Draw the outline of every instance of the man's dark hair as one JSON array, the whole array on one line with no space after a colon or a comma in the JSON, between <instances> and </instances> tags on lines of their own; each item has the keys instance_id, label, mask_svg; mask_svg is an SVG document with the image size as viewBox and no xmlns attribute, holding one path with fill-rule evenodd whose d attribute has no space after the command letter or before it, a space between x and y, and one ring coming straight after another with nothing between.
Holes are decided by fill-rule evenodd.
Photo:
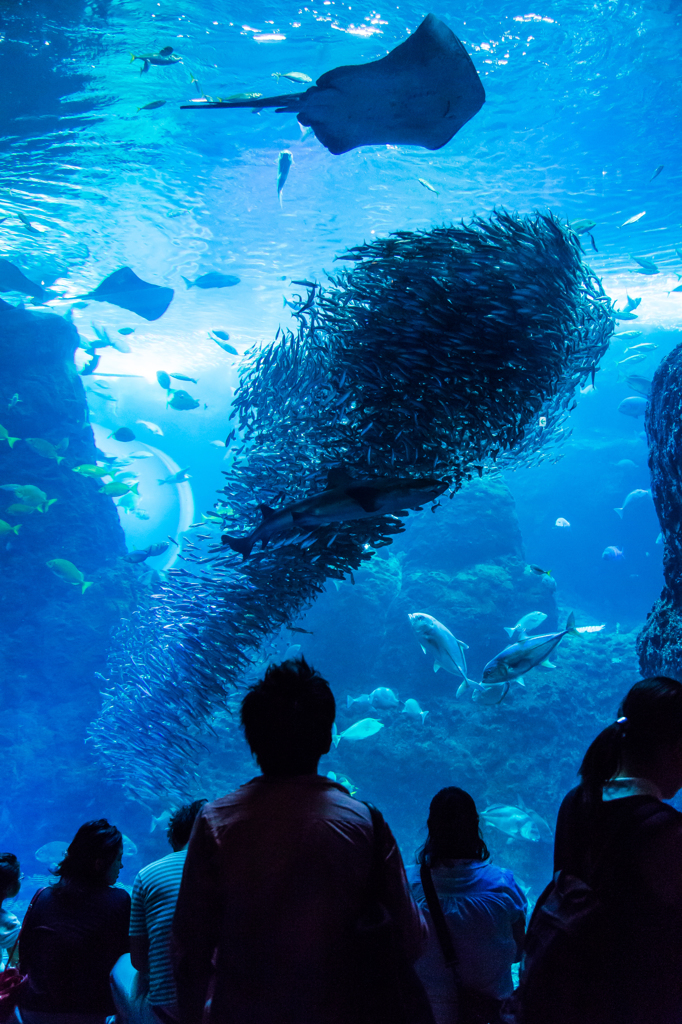
<instances>
[{"instance_id":1,"label":"man's dark hair","mask_svg":"<svg viewBox=\"0 0 682 1024\"><path fill-rule=\"evenodd\" d=\"M166 832L168 840L174 852L182 850L188 844L194 822L202 807L207 803L207 799L199 799L189 804L183 805L172 814Z\"/></svg>"},{"instance_id":2,"label":"man's dark hair","mask_svg":"<svg viewBox=\"0 0 682 1024\"><path fill-rule=\"evenodd\" d=\"M104 818L87 822L79 828L69 846L64 858L55 870L55 874L59 875L63 881L70 881L81 884L106 885L105 877L109 869L116 859L123 845L123 837L118 828L112 825Z\"/></svg>"},{"instance_id":3,"label":"man's dark hair","mask_svg":"<svg viewBox=\"0 0 682 1024\"><path fill-rule=\"evenodd\" d=\"M16 894L20 886L20 879L21 875L20 864L16 855L7 852L5 853L0 853L0 900Z\"/></svg>"},{"instance_id":4,"label":"man's dark hair","mask_svg":"<svg viewBox=\"0 0 682 1024\"><path fill-rule=\"evenodd\" d=\"M313 770L321 756L329 751L331 731L336 710L334 697L327 681L301 657L268 667L262 680L249 689L241 704L241 720L246 739L264 774L287 775L305 774Z\"/></svg>"}]
</instances>

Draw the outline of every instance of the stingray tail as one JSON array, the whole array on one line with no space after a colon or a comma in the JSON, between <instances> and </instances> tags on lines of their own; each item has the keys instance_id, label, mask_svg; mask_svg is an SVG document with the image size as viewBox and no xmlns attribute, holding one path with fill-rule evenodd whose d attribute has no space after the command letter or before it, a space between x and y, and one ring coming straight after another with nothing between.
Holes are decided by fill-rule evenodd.
<instances>
[{"instance_id":1,"label":"stingray tail","mask_svg":"<svg viewBox=\"0 0 682 1024\"><path fill-rule=\"evenodd\" d=\"M277 112L296 112L300 109L303 98L307 95L308 89L307 92L287 94L277 96L256 98L250 100L205 102L199 102L180 106L183 109L205 109L224 108L228 109L241 108L250 108L255 110L265 108L274 107L278 108Z\"/></svg>"}]
</instances>

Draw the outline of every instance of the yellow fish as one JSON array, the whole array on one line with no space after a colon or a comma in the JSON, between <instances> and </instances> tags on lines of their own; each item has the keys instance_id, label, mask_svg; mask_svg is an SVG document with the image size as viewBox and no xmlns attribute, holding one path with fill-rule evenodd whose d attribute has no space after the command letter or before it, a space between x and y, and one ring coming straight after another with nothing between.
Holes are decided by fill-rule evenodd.
<instances>
[{"instance_id":1,"label":"yellow fish","mask_svg":"<svg viewBox=\"0 0 682 1024\"><path fill-rule=\"evenodd\" d=\"M113 482L101 488L101 493L114 497L119 497L131 492L137 495L139 494L137 482L131 486L122 482Z\"/></svg>"},{"instance_id":2,"label":"yellow fish","mask_svg":"<svg viewBox=\"0 0 682 1024\"><path fill-rule=\"evenodd\" d=\"M3 536L9 533L13 533L17 535L20 528L21 528L21 524L19 524L12 526L5 521L0 519L0 536Z\"/></svg>"},{"instance_id":3,"label":"yellow fish","mask_svg":"<svg viewBox=\"0 0 682 1024\"><path fill-rule=\"evenodd\" d=\"M10 448L13 448L14 445L19 438L10 436L7 430L4 426L0 425L0 440L4 440L8 443Z\"/></svg>"},{"instance_id":4,"label":"yellow fish","mask_svg":"<svg viewBox=\"0 0 682 1024\"><path fill-rule=\"evenodd\" d=\"M26 444L35 452L45 458L56 460L58 464L63 460L64 456L58 453L65 449L68 442L63 440L57 447L43 438L26 438Z\"/></svg>"},{"instance_id":5,"label":"yellow fish","mask_svg":"<svg viewBox=\"0 0 682 1024\"><path fill-rule=\"evenodd\" d=\"M57 576L65 582L75 586L80 586L82 594L92 583L85 580L84 574L71 562L65 559L56 558L49 561L46 564Z\"/></svg>"},{"instance_id":6,"label":"yellow fish","mask_svg":"<svg viewBox=\"0 0 682 1024\"><path fill-rule=\"evenodd\" d=\"M102 467L92 464L82 464L72 469L72 471L84 476L94 478L99 478L112 475L109 466Z\"/></svg>"}]
</instances>

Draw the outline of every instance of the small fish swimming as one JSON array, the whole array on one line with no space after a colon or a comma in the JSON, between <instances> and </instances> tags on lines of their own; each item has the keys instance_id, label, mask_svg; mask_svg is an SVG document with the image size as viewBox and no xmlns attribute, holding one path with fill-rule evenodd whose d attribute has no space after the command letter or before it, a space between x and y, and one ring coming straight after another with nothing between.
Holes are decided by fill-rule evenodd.
<instances>
[{"instance_id":1,"label":"small fish swimming","mask_svg":"<svg viewBox=\"0 0 682 1024\"><path fill-rule=\"evenodd\" d=\"M571 523L563 517L559 517L555 522L554 527L562 529L570 529Z\"/></svg>"},{"instance_id":2,"label":"small fish swimming","mask_svg":"<svg viewBox=\"0 0 682 1024\"><path fill-rule=\"evenodd\" d=\"M513 838L518 838L537 843L540 839L540 830L526 810L510 805L491 804L479 814L486 824L494 827Z\"/></svg>"},{"instance_id":3,"label":"small fish swimming","mask_svg":"<svg viewBox=\"0 0 682 1024\"><path fill-rule=\"evenodd\" d=\"M609 561L618 561L623 560L624 554L622 550L615 546L611 545L606 547L602 553L602 560Z\"/></svg>"},{"instance_id":4,"label":"small fish swimming","mask_svg":"<svg viewBox=\"0 0 682 1024\"><path fill-rule=\"evenodd\" d=\"M171 484L176 484L186 482L190 477L188 471L190 467L186 467L171 475L164 479L158 479L158 485Z\"/></svg>"},{"instance_id":5,"label":"small fish swimming","mask_svg":"<svg viewBox=\"0 0 682 1024\"><path fill-rule=\"evenodd\" d=\"M226 448L226 442L221 440L213 440L209 442L210 445L217 448Z\"/></svg>"},{"instance_id":6,"label":"small fish swimming","mask_svg":"<svg viewBox=\"0 0 682 1024\"><path fill-rule=\"evenodd\" d=\"M214 337L213 335L219 332L213 332L213 334L209 335L222 350L230 354L237 356L238 352L236 348L220 337ZM220 332L220 335L225 334L227 332ZM225 336L229 338L229 335Z\"/></svg>"},{"instance_id":7,"label":"small fish swimming","mask_svg":"<svg viewBox=\"0 0 682 1024\"><path fill-rule=\"evenodd\" d=\"M42 846L34 853L35 859L41 863L52 865L57 864L63 860L66 854L69 844L65 842L53 841Z\"/></svg>"},{"instance_id":8,"label":"small fish swimming","mask_svg":"<svg viewBox=\"0 0 682 1024\"><path fill-rule=\"evenodd\" d=\"M650 395L652 385L652 381L647 378L636 374L629 374L624 377L625 382L629 388L646 397Z\"/></svg>"},{"instance_id":9,"label":"small fish swimming","mask_svg":"<svg viewBox=\"0 0 682 1024\"><path fill-rule=\"evenodd\" d=\"M181 374L171 373L170 376L171 378L182 381L189 382L196 384L198 383L198 380Z\"/></svg>"},{"instance_id":10,"label":"small fish swimming","mask_svg":"<svg viewBox=\"0 0 682 1024\"><path fill-rule=\"evenodd\" d=\"M614 510L618 515L623 520L625 508L640 507L651 502L651 492L647 489L635 489L628 494L625 499L621 508L615 508Z\"/></svg>"},{"instance_id":11,"label":"small fish swimming","mask_svg":"<svg viewBox=\"0 0 682 1024\"><path fill-rule=\"evenodd\" d=\"M124 327L117 330L120 335L127 336L134 333L135 329L130 327Z\"/></svg>"},{"instance_id":12,"label":"small fish swimming","mask_svg":"<svg viewBox=\"0 0 682 1024\"><path fill-rule=\"evenodd\" d=\"M58 558L48 561L46 564L61 580L72 585L81 587L81 593L84 593L94 583L86 581L83 573L71 562L65 559Z\"/></svg>"},{"instance_id":13,"label":"small fish swimming","mask_svg":"<svg viewBox=\"0 0 682 1024\"><path fill-rule=\"evenodd\" d=\"M110 438L113 438L120 442L128 443L137 439L134 433L130 428L122 427L109 435Z\"/></svg>"},{"instance_id":14,"label":"small fish swimming","mask_svg":"<svg viewBox=\"0 0 682 1024\"><path fill-rule=\"evenodd\" d=\"M142 450L132 453L131 453L129 457L137 460L142 459L155 458L153 452L145 451Z\"/></svg>"},{"instance_id":15,"label":"small fish swimming","mask_svg":"<svg viewBox=\"0 0 682 1024\"><path fill-rule=\"evenodd\" d=\"M636 419L640 416L644 415L648 403L645 397L630 397L623 400L618 407L618 412Z\"/></svg>"},{"instance_id":16,"label":"small fish swimming","mask_svg":"<svg viewBox=\"0 0 682 1024\"><path fill-rule=\"evenodd\" d=\"M156 374L157 381L162 388L168 391L171 387L171 382L170 377L168 373L164 371L157 371Z\"/></svg>"},{"instance_id":17,"label":"small fish swimming","mask_svg":"<svg viewBox=\"0 0 682 1024\"><path fill-rule=\"evenodd\" d=\"M280 205L282 207L282 192L289 173L290 169L293 164L293 156L290 150L284 150L279 153L278 160L277 187L277 192Z\"/></svg>"},{"instance_id":18,"label":"small fish swimming","mask_svg":"<svg viewBox=\"0 0 682 1024\"><path fill-rule=\"evenodd\" d=\"M131 485L128 484L121 481L114 481L103 486L100 490L101 493L111 497L120 497L130 492L139 495L138 486L137 482Z\"/></svg>"},{"instance_id":19,"label":"small fish swimming","mask_svg":"<svg viewBox=\"0 0 682 1024\"><path fill-rule=\"evenodd\" d=\"M94 464L83 464L72 468L72 471L80 475L96 479L111 475L111 468L107 466L101 467Z\"/></svg>"},{"instance_id":20,"label":"small fish swimming","mask_svg":"<svg viewBox=\"0 0 682 1024\"><path fill-rule=\"evenodd\" d=\"M332 732L332 738L334 746L338 746L339 742L343 739L353 742L359 741L370 737L379 732L384 726L382 722L372 718L365 718L355 723L339 734L334 726Z\"/></svg>"},{"instance_id":21,"label":"small fish swimming","mask_svg":"<svg viewBox=\"0 0 682 1024\"><path fill-rule=\"evenodd\" d=\"M10 449L14 448L14 444L21 438L15 437L11 437L8 431L4 426L0 425L0 441L5 440L8 444Z\"/></svg>"},{"instance_id":22,"label":"small fish swimming","mask_svg":"<svg viewBox=\"0 0 682 1024\"><path fill-rule=\"evenodd\" d=\"M158 101L153 101L141 107L136 108L138 113L145 110L152 110L157 109L165 105L167 101L165 100L156 100Z\"/></svg>"},{"instance_id":23,"label":"small fish swimming","mask_svg":"<svg viewBox=\"0 0 682 1024\"><path fill-rule=\"evenodd\" d=\"M502 627L509 637L517 635L532 633L536 629L548 618L547 614L539 611L534 611L527 614L520 619L514 627Z\"/></svg>"},{"instance_id":24,"label":"small fish swimming","mask_svg":"<svg viewBox=\"0 0 682 1024\"><path fill-rule=\"evenodd\" d=\"M399 706L400 702L392 689L385 687L378 687L369 696L369 701L373 706L382 710L386 710Z\"/></svg>"},{"instance_id":25,"label":"small fish swimming","mask_svg":"<svg viewBox=\"0 0 682 1024\"><path fill-rule=\"evenodd\" d=\"M156 424L152 422L141 419L137 419L136 422L145 426L153 433L159 436L164 436L161 428Z\"/></svg>"},{"instance_id":26,"label":"small fish swimming","mask_svg":"<svg viewBox=\"0 0 682 1024\"><path fill-rule=\"evenodd\" d=\"M651 182L657 178L663 170L664 169L664 165L659 165L655 170L652 176L649 180Z\"/></svg>"},{"instance_id":27,"label":"small fish swimming","mask_svg":"<svg viewBox=\"0 0 682 1024\"><path fill-rule=\"evenodd\" d=\"M528 568L536 575L543 576L551 577L551 570L546 570L537 565L533 564L529 564Z\"/></svg>"},{"instance_id":28,"label":"small fish swimming","mask_svg":"<svg viewBox=\"0 0 682 1024\"><path fill-rule=\"evenodd\" d=\"M185 390L177 390L172 393L172 397L167 405L174 409L183 411L192 410L200 406L200 402L192 397Z\"/></svg>"},{"instance_id":29,"label":"small fish swimming","mask_svg":"<svg viewBox=\"0 0 682 1024\"><path fill-rule=\"evenodd\" d=\"M168 810L164 810L157 816L152 815L150 829L150 833L154 832L156 828L165 829L169 822L172 815L172 812Z\"/></svg>"},{"instance_id":30,"label":"small fish swimming","mask_svg":"<svg viewBox=\"0 0 682 1024\"><path fill-rule=\"evenodd\" d=\"M11 398L8 404L8 410L10 411L15 408L17 404L23 402L18 393L15 393Z\"/></svg>"},{"instance_id":31,"label":"small fish swimming","mask_svg":"<svg viewBox=\"0 0 682 1024\"><path fill-rule=\"evenodd\" d=\"M305 84L310 83L313 81L311 77L304 73L293 71L288 73L282 73L276 72L272 73L272 77L278 78L284 78L296 84Z\"/></svg>"},{"instance_id":32,"label":"small fish swimming","mask_svg":"<svg viewBox=\"0 0 682 1024\"><path fill-rule=\"evenodd\" d=\"M429 712L421 709L419 704L415 698L408 698L405 702L402 712L408 715L409 717L420 720L423 725L425 719Z\"/></svg>"},{"instance_id":33,"label":"small fish swimming","mask_svg":"<svg viewBox=\"0 0 682 1024\"><path fill-rule=\"evenodd\" d=\"M173 47L167 46L155 54L137 55L133 54L130 63L140 59L144 64L139 74L147 73L151 65L156 66L169 66L181 62L182 58L174 54Z\"/></svg>"},{"instance_id":34,"label":"small fish swimming","mask_svg":"<svg viewBox=\"0 0 682 1024\"><path fill-rule=\"evenodd\" d=\"M620 227L624 227L637 222L646 215L646 211L643 211L633 216L624 222Z\"/></svg>"},{"instance_id":35,"label":"small fish swimming","mask_svg":"<svg viewBox=\"0 0 682 1024\"><path fill-rule=\"evenodd\" d=\"M627 366L634 365L646 359L648 354L644 352L639 352L629 356L628 356L618 361L618 366Z\"/></svg>"},{"instance_id":36,"label":"small fish swimming","mask_svg":"<svg viewBox=\"0 0 682 1024\"><path fill-rule=\"evenodd\" d=\"M240 278L233 275L224 274L217 272L209 272L192 281L189 280L183 276L182 278L185 283L187 288L196 287L203 289L219 288L237 286L240 282Z\"/></svg>"},{"instance_id":37,"label":"small fish swimming","mask_svg":"<svg viewBox=\"0 0 682 1024\"><path fill-rule=\"evenodd\" d=\"M579 235L586 232L590 232L596 225L595 221L588 219L577 219L568 223L572 231Z\"/></svg>"},{"instance_id":38,"label":"small fish swimming","mask_svg":"<svg viewBox=\"0 0 682 1024\"><path fill-rule=\"evenodd\" d=\"M659 273L659 269L652 259L645 257L638 257L631 254L630 258L640 265L640 269L637 273L645 274L649 276L654 275Z\"/></svg>"},{"instance_id":39,"label":"small fish swimming","mask_svg":"<svg viewBox=\"0 0 682 1024\"><path fill-rule=\"evenodd\" d=\"M466 661L464 652L469 646L458 639L440 622L432 616L425 613L407 613L410 623L414 629L423 652L427 654L427 646L434 656L434 673L442 666L446 671L461 677L462 681L455 696L460 696L469 684Z\"/></svg>"},{"instance_id":40,"label":"small fish swimming","mask_svg":"<svg viewBox=\"0 0 682 1024\"><path fill-rule=\"evenodd\" d=\"M0 518L0 537L5 536L9 533L12 533L17 536L21 527L21 523L13 526Z\"/></svg>"},{"instance_id":41,"label":"small fish swimming","mask_svg":"<svg viewBox=\"0 0 682 1024\"><path fill-rule=\"evenodd\" d=\"M630 330L628 331L618 332L613 336L625 340L633 339L642 335L642 331Z\"/></svg>"},{"instance_id":42,"label":"small fish swimming","mask_svg":"<svg viewBox=\"0 0 682 1024\"><path fill-rule=\"evenodd\" d=\"M522 638L512 643L487 663L483 672L482 683L487 684L515 680L520 683L524 674L535 667L547 663L548 657L566 635L577 635L574 616L572 612L568 617L565 629L556 633ZM550 662L548 667L553 667Z\"/></svg>"},{"instance_id":43,"label":"small fish swimming","mask_svg":"<svg viewBox=\"0 0 682 1024\"><path fill-rule=\"evenodd\" d=\"M435 188L428 180L421 178L417 178L418 182L426 189L439 196L439 192Z\"/></svg>"},{"instance_id":44,"label":"small fish swimming","mask_svg":"<svg viewBox=\"0 0 682 1024\"><path fill-rule=\"evenodd\" d=\"M42 512L44 512L59 499L48 499L47 494L35 485L4 484L0 486L0 490L13 492L18 502L32 507Z\"/></svg>"},{"instance_id":45,"label":"small fish swimming","mask_svg":"<svg viewBox=\"0 0 682 1024\"><path fill-rule=\"evenodd\" d=\"M653 343L643 342L645 343L640 343L634 346L631 346L625 349L625 353L626 355L631 352L650 352L655 350L659 347Z\"/></svg>"},{"instance_id":46,"label":"small fish swimming","mask_svg":"<svg viewBox=\"0 0 682 1024\"><path fill-rule=\"evenodd\" d=\"M68 445L68 439L62 440L57 446L41 438L26 438L25 441L29 448L37 454L47 459L55 459L59 465L64 458L61 452L65 450Z\"/></svg>"}]
</instances>

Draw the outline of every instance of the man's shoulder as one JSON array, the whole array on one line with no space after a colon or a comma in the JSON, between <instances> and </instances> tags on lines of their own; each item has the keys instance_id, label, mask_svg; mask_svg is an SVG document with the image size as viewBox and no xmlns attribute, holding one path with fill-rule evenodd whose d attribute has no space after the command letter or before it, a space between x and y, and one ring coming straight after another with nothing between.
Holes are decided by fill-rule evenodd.
<instances>
[{"instance_id":1,"label":"man's shoulder","mask_svg":"<svg viewBox=\"0 0 682 1024\"><path fill-rule=\"evenodd\" d=\"M176 873L181 875L186 857L186 850L175 852L171 852L162 858L147 865L139 871L137 878L141 884L148 885L160 879Z\"/></svg>"}]
</instances>

